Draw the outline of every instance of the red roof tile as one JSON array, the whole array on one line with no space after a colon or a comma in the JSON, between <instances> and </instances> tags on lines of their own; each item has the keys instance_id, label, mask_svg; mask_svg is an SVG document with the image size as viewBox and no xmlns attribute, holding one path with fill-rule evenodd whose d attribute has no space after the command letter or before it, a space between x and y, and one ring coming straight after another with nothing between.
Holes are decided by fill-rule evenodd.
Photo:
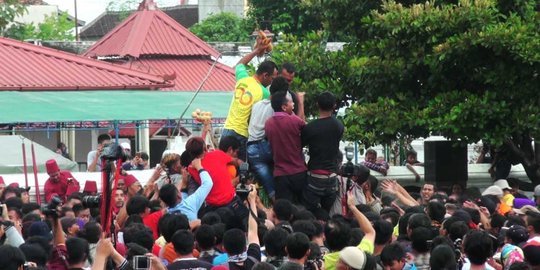
<instances>
[{"instance_id":1,"label":"red roof tile","mask_svg":"<svg viewBox=\"0 0 540 270\"><path fill-rule=\"evenodd\" d=\"M206 76L214 62L210 59L198 58L184 58L180 59L162 58L143 58L124 65L142 71L148 71L159 74L163 74L175 72L176 78L172 80L175 86L161 88L161 90L167 90L192 91L197 90L201 82ZM220 63L217 63L212 72L201 89L201 91L233 91L235 84L235 78L234 71L230 67Z\"/></svg>"},{"instance_id":2,"label":"red roof tile","mask_svg":"<svg viewBox=\"0 0 540 270\"><path fill-rule=\"evenodd\" d=\"M0 90L69 90L132 89L155 89L161 87L172 87L171 83L167 82L161 77L143 72L129 69L116 65L60 51L6 38L0 38L0 85Z\"/></svg>"},{"instance_id":3,"label":"red roof tile","mask_svg":"<svg viewBox=\"0 0 540 270\"><path fill-rule=\"evenodd\" d=\"M145 10L138 10L130 16L87 50L84 55L89 57L108 56L131 56L137 58L143 55L197 56L217 56L218 52L181 25L162 11L158 9L154 10Z\"/></svg>"}]
</instances>

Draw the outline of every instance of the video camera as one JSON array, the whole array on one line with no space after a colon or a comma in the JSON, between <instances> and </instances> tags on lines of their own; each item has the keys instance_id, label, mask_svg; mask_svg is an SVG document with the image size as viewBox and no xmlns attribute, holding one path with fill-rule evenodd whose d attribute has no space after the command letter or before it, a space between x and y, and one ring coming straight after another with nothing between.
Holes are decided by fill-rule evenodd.
<instances>
[{"instance_id":1,"label":"video camera","mask_svg":"<svg viewBox=\"0 0 540 270\"><path fill-rule=\"evenodd\" d=\"M127 156L123 149L119 144L113 143L105 146L102 151L101 158L101 159L109 161L115 161L119 159L123 160L121 161L123 162L127 160Z\"/></svg>"},{"instance_id":2,"label":"video camera","mask_svg":"<svg viewBox=\"0 0 540 270\"><path fill-rule=\"evenodd\" d=\"M41 211L44 215L48 217L52 217L56 218L59 217L57 208L62 202L61 198L57 196L53 196L51 199L51 201L47 204L42 205L41 210Z\"/></svg>"},{"instance_id":3,"label":"video camera","mask_svg":"<svg viewBox=\"0 0 540 270\"><path fill-rule=\"evenodd\" d=\"M236 188L236 195L243 201L247 199L249 192L251 192L251 188L247 185L247 181L251 178L251 175L249 171L249 165L246 161L240 165L239 170L239 183Z\"/></svg>"},{"instance_id":4,"label":"video camera","mask_svg":"<svg viewBox=\"0 0 540 270\"><path fill-rule=\"evenodd\" d=\"M100 197L102 196L84 196L82 199L82 205L86 208L93 208L100 207L102 198Z\"/></svg>"}]
</instances>

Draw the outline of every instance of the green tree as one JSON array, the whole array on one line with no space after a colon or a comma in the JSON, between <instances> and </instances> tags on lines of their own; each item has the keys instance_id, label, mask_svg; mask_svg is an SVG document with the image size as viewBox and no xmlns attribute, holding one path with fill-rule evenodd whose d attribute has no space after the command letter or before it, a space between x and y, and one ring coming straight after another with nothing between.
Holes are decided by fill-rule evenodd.
<instances>
[{"instance_id":1,"label":"green tree","mask_svg":"<svg viewBox=\"0 0 540 270\"><path fill-rule=\"evenodd\" d=\"M252 31L254 28L263 29L267 29L275 33L281 32L285 34L303 35L311 31L321 30L321 22L319 19L319 12L315 11L314 6L305 5L304 1L296 0L297 1L281 0L270 1L260 0L248 0L249 8L247 13L249 21L252 23Z\"/></svg>"},{"instance_id":2,"label":"green tree","mask_svg":"<svg viewBox=\"0 0 540 270\"><path fill-rule=\"evenodd\" d=\"M20 40L34 39L45 40L52 40L71 41L76 39L72 31L74 24L69 18L68 12L63 12L58 15L54 14L46 16L44 21L38 24L37 27L32 24L27 24L15 23L6 31L5 35L8 37Z\"/></svg>"},{"instance_id":3,"label":"green tree","mask_svg":"<svg viewBox=\"0 0 540 270\"><path fill-rule=\"evenodd\" d=\"M202 21L190 27L190 31L197 36L207 42L216 42L220 41L225 42L244 42L248 41L253 29L247 25L246 21L233 13L223 12L222 13L214 14Z\"/></svg>"},{"instance_id":4,"label":"green tree","mask_svg":"<svg viewBox=\"0 0 540 270\"><path fill-rule=\"evenodd\" d=\"M4 36L6 31L9 24L13 22L15 18L19 15L23 15L26 11L25 5L20 4L18 0L4 0L0 5L0 36Z\"/></svg>"},{"instance_id":5,"label":"green tree","mask_svg":"<svg viewBox=\"0 0 540 270\"><path fill-rule=\"evenodd\" d=\"M540 37L539 4L533 0L514 1L510 7L506 1L474 0L462 0L456 4L446 3L437 5L432 2L407 6L392 1L386 2L367 16L358 18L357 30L346 27L342 30L356 30L350 42L343 50L337 53L316 51L296 59L287 54L279 61L291 61L306 71L324 69L328 72L334 72L326 75L317 70L318 81L325 81L324 90L333 90L344 100L343 104L351 103L344 118L347 138L369 145L385 143L410 137L417 137L438 134L465 143L484 141L509 150L511 163L523 165L528 176L534 184L540 184L540 142L533 144L533 138L540 138L540 50ZM310 84L303 80L313 74L300 74L299 89ZM336 62L315 63L329 58ZM354 1L342 0L352 5Z\"/></svg>"}]
</instances>

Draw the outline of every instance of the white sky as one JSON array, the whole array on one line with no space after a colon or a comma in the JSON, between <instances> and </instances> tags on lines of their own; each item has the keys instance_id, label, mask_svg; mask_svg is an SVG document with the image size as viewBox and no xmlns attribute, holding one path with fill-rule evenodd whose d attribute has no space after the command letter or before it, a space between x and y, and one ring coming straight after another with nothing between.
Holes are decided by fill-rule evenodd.
<instances>
[{"instance_id":1,"label":"white sky","mask_svg":"<svg viewBox=\"0 0 540 270\"><path fill-rule=\"evenodd\" d=\"M110 1L121 2L124 0L76 0L77 2L78 19L82 20L88 23L104 12ZM57 5L60 10L67 11L70 15L74 16L74 0L45 0L45 2L51 5ZM155 0L159 8L160 7L171 6L179 4L180 0ZM188 1L189 3L194 2L192 1Z\"/></svg>"}]
</instances>

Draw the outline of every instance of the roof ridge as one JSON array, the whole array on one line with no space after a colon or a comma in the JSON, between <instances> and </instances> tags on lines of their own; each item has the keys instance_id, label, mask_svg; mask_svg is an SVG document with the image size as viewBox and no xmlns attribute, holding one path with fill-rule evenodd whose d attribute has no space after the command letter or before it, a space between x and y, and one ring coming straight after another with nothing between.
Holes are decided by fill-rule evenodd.
<instances>
[{"instance_id":1,"label":"roof ridge","mask_svg":"<svg viewBox=\"0 0 540 270\"><path fill-rule=\"evenodd\" d=\"M134 70L110 63L66 52L46 47L34 45L29 43L11 39L2 37L0 37L0 44L18 49L24 50L50 57L59 58L72 63L105 70L119 74L123 74L127 76L136 77L151 81L162 83L167 83L163 78L156 74L152 74Z\"/></svg>"}]
</instances>

